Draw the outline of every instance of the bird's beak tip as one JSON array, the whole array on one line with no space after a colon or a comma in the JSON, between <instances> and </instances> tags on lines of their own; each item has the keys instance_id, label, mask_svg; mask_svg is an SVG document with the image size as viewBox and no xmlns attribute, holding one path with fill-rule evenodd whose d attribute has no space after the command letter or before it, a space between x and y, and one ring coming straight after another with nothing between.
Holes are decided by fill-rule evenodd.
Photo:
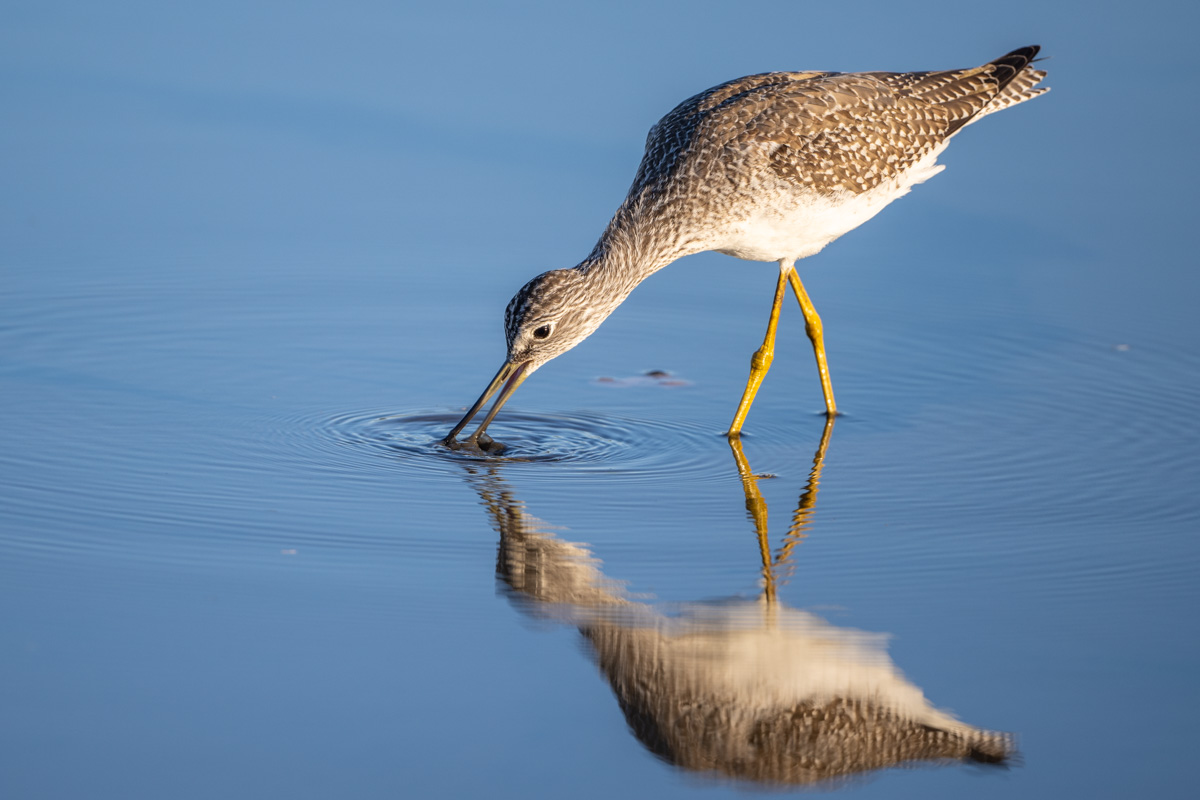
<instances>
[{"instance_id":1,"label":"bird's beak tip","mask_svg":"<svg viewBox=\"0 0 1200 800\"><path fill-rule=\"evenodd\" d=\"M509 356L478 400L441 442L447 448L457 451L464 446L477 447L484 452L499 453L504 446L494 442L483 432L508 398L536 367L531 360L518 361ZM457 436L486 402L499 388L500 394L485 420L473 434L462 442L457 441Z\"/></svg>"}]
</instances>

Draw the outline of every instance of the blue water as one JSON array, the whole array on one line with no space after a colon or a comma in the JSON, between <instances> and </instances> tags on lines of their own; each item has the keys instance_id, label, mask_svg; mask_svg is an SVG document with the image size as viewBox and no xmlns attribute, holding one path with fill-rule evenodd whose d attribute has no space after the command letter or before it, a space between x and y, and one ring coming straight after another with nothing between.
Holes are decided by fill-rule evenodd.
<instances>
[{"instance_id":1,"label":"blue water","mask_svg":"<svg viewBox=\"0 0 1200 800\"><path fill-rule=\"evenodd\" d=\"M1191 722L1199 699L1200 331L1192 228L1195 109L1186 103L1194 10L1148 3L1136 17L1098 5L913 9L766 4L743 26L733 5L563 6L355 7L39 3L10 9L0 37L0 797L22 798L719 796L780 787L780 776L702 762L691 742L649 736L645 720L686 706L742 713L811 668L849 675L867 665L973 728L1012 737L1004 766L926 760L806 785L810 791L893 797L1191 797ZM492 427L511 448L501 460L448 452L435 445L503 360L502 308L528 277L585 256L627 188L648 126L683 97L730 77L772 69L917 69L973 65L1033 41L1045 46L1051 94L970 127L943 156L947 171L799 267L824 324L839 417L822 449L821 393L798 309L785 307L774 366L746 423L744 470L724 437L768 313L776 268L703 253L655 274L587 341L528 380ZM718 701L679 700L678 686L720 673L740 682ZM688 672L690 633L711 644L714 668Z\"/></svg>"}]
</instances>

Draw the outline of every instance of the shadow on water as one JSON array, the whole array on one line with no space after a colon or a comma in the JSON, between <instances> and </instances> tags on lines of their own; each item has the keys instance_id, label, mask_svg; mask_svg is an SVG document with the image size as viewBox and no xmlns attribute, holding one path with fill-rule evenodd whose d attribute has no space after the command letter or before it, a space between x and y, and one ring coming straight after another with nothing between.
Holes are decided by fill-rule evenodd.
<instances>
[{"instance_id":1,"label":"shadow on water","mask_svg":"<svg viewBox=\"0 0 1200 800\"><path fill-rule=\"evenodd\" d=\"M606 576L586 545L567 542L550 532L548 524L527 513L502 475L508 464L474 464L465 466L499 536L497 574L512 600L527 613L577 627L611 687L633 734L652 754L673 765L710 779L748 782L765 786L837 785L876 770L907 765L968 762L1003 766L1017 757L1013 735L968 726L930 704L919 688L904 678L885 652L886 636L842 628L780 602L776 591L795 569L794 554L810 525L834 420L827 421L808 478L779 547L772 552L767 505L739 441L730 440L749 514L757 533L764 588L758 598L659 607L626 594L620 583Z\"/></svg>"}]
</instances>

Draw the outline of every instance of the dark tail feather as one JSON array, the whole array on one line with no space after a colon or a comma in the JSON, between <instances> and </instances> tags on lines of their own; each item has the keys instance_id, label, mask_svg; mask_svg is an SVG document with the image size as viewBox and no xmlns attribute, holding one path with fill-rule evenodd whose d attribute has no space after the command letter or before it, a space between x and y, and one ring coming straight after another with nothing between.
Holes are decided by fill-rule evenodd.
<instances>
[{"instance_id":1,"label":"dark tail feather","mask_svg":"<svg viewBox=\"0 0 1200 800\"><path fill-rule=\"evenodd\" d=\"M1017 49L989 63L997 68L993 74L1002 90L1030 64L1034 61L1041 48L1038 44Z\"/></svg>"}]
</instances>

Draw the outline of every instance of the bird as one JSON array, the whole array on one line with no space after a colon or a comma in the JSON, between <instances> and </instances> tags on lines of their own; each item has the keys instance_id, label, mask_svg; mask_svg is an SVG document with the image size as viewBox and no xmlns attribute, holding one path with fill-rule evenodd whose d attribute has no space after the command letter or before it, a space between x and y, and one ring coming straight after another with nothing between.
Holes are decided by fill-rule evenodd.
<instances>
[{"instance_id":1,"label":"bird","mask_svg":"<svg viewBox=\"0 0 1200 800\"><path fill-rule=\"evenodd\" d=\"M746 260L778 263L779 273L763 345L752 354L750 376L726 436L738 438L756 394L773 361L777 322L788 285L799 300L816 361L827 416L838 415L826 358L822 322L794 266L797 260L813 255L943 169L936 161L954 135L978 119L1043 94L1046 72L1033 66L1040 46L1022 47L976 68L925 72L770 72L734 79L684 100L648 131L644 154L627 195L589 255L575 267L546 271L524 284L505 308L506 359L488 386L441 443L455 450L465 444L488 453L504 449L484 432L502 406L533 372L590 336L645 278L686 255L713 250ZM481 425L462 443L456 438L498 389L500 393Z\"/></svg>"}]
</instances>

